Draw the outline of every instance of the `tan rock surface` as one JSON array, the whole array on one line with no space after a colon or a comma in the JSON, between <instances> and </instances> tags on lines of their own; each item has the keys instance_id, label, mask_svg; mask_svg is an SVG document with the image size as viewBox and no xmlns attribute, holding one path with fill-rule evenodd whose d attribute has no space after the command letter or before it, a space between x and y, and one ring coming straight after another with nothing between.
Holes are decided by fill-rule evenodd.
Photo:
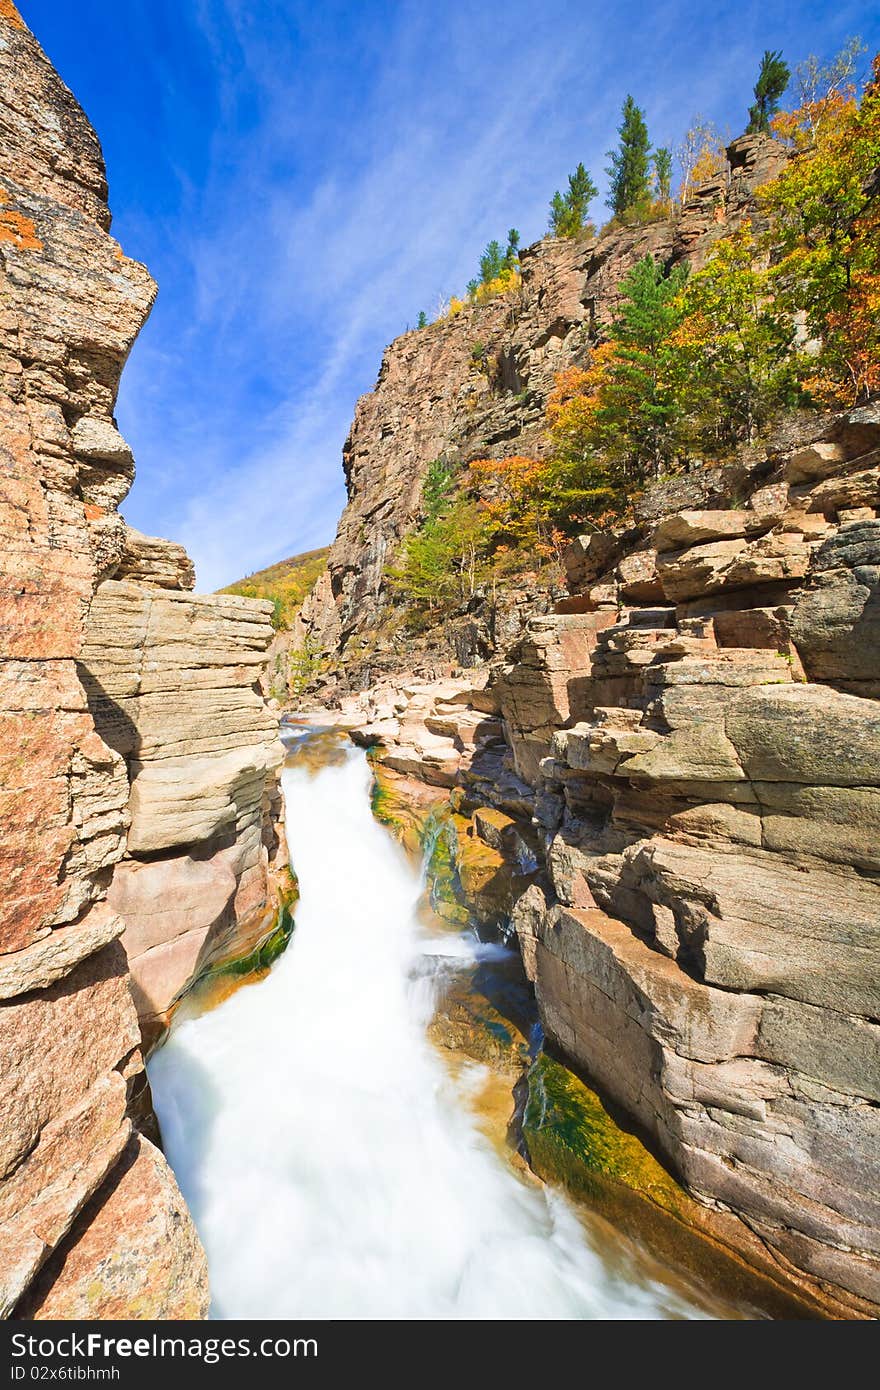
<instances>
[{"instance_id":1,"label":"tan rock surface","mask_svg":"<svg viewBox=\"0 0 880 1390\"><path fill-rule=\"evenodd\" d=\"M170 1169L162 1154L143 1137L133 1138L107 1183L99 1190L16 1314L26 1319L118 1319L173 1320L205 1318L209 1302L207 1266L196 1231Z\"/></svg>"},{"instance_id":2,"label":"tan rock surface","mask_svg":"<svg viewBox=\"0 0 880 1390\"><path fill-rule=\"evenodd\" d=\"M658 571L663 592L668 599L677 602L726 590L734 590L776 582L803 579L809 567L810 549L803 535L780 533L749 541L744 538L713 541L678 552L668 552L658 556Z\"/></svg>"},{"instance_id":3,"label":"tan rock surface","mask_svg":"<svg viewBox=\"0 0 880 1390\"><path fill-rule=\"evenodd\" d=\"M115 574L118 579L144 583L148 586L174 590L188 590L194 588L195 582L194 566L182 546L159 538L145 536L133 528L125 526L123 542L124 547Z\"/></svg>"}]
</instances>

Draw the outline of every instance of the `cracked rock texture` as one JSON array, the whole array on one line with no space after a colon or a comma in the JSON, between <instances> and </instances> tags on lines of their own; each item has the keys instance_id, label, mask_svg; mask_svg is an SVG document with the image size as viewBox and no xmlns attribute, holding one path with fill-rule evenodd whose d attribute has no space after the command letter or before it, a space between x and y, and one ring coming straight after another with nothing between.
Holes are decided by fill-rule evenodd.
<instances>
[{"instance_id":1,"label":"cracked rock texture","mask_svg":"<svg viewBox=\"0 0 880 1390\"><path fill-rule=\"evenodd\" d=\"M272 636L267 603L192 594L193 568L182 547L128 529L117 510L134 477L134 460L113 416L120 371L155 296L153 280L111 239L103 156L90 124L9 1L0 2L0 544L3 554L0 702L3 895L0 907L0 1305L19 1316L166 1318L204 1316L208 1300L205 1260L172 1173L160 1152L135 1127L152 1119L140 1046L154 1037L175 1001L210 960L248 951L272 929L283 866L277 823L278 727L256 689L263 654Z\"/></svg>"}]
</instances>

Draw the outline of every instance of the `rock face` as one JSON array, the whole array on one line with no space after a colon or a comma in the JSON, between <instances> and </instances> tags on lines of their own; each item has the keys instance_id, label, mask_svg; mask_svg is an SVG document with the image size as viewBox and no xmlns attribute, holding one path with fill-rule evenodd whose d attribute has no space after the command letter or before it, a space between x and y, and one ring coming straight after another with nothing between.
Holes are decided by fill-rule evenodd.
<instances>
[{"instance_id":1,"label":"rock face","mask_svg":"<svg viewBox=\"0 0 880 1390\"><path fill-rule=\"evenodd\" d=\"M360 399L343 455L348 497L325 572L302 610L302 635L322 650L344 655L349 681L363 668L365 685L371 684L370 660L387 606L384 573L404 537L419 520L423 479L430 462L441 457L454 467L481 458L522 454L540 457L545 448L545 406L557 372L584 362L597 329L609 321L617 302L619 281L638 259L650 254L668 264L683 258L699 266L714 241L727 233L747 215L755 218L753 188L774 175L786 157L782 146L766 136L745 136L730 145L726 172L695 188L686 209L676 219L620 230L588 242L546 238L523 252L521 289L397 338L386 351L375 390ZM515 607L487 640L501 649L522 629ZM445 639L449 654L466 665L469 634L458 626ZM390 652L382 648L380 665L394 665Z\"/></svg>"},{"instance_id":2,"label":"rock face","mask_svg":"<svg viewBox=\"0 0 880 1390\"><path fill-rule=\"evenodd\" d=\"M156 292L147 270L127 258L110 235L103 160L95 133L10 3L0 3L0 544L3 554L0 702L4 888L0 910L0 1217L3 1251L0 1303L24 1316L186 1317L204 1315L208 1304L204 1258L168 1164L134 1124L150 1117L138 1014L151 1038L158 1021L208 959L245 950L271 928L282 859L278 852L277 727L254 686L271 633L267 604L192 595L193 567L179 546L129 530L117 510L134 477L133 458L112 417L120 371Z\"/></svg>"},{"instance_id":3,"label":"rock face","mask_svg":"<svg viewBox=\"0 0 880 1390\"><path fill-rule=\"evenodd\" d=\"M495 917L512 919L548 1037L647 1133L688 1191L713 1211L739 1217L744 1258L759 1245L779 1281L797 1287L837 1316L871 1316L880 1306L880 1213L873 1180L880 1151L880 724L878 647L872 639L880 557L879 491L852 516L850 480L864 477L880 443L880 411L868 408L844 416L789 420L770 449L732 466L741 505L725 510L700 474L658 485L640 501L641 523L625 533L578 539L565 559L572 593L555 614L534 617L522 639L489 669L427 686L399 681L348 702L347 717L370 720L356 737L383 742L386 766L449 788L463 835L484 846L473 859L493 884Z\"/></svg>"},{"instance_id":4,"label":"rock face","mask_svg":"<svg viewBox=\"0 0 880 1390\"><path fill-rule=\"evenodd\" d=\"M661 481L638 499L630 529L579 537L564 555L568 594L508 606L489 672L447 668L441 681L383 675L410 655L385 635L384 566L418 518L422 481L429 461L540 452L544 403L556 372L582 359L596 327L610 316L621 274L643 254L700 261L715 238L755 211L752 189L775 173L783 156L774 142L747 136L729 147L727 174L702 186L677 222L624 230L593 243L541 242L524 254L521 291L398 339L386 352L376 389L359 402L344 458L349 496L325 575L303 611L308 635L342 659L348 685L372 684L362 695L334 695L361 742L382 742L385 769L450 791L458 835L460 875L483 922L514 923L548 1037L649 1133L668 1164L699 1202L739 1219L744 1248L765 1250L780 1281L795 1284L835 1313L862 1315L880 1308L880 1210L872 1193L880 1136L880 858L878 601L880 566L880 412L871 406L837 417L791 416L762 451ZM448 638L434 633L436 655L462 655Z\"/></svg>"},{"instance_id":5,"label":"rock face","mask_svg":"<svg viewBox=\"0 0 880 1390\"><path fill-rule=\"evenodd\" d=\"M268 710L256 686L271 635L268 603L227 595L199 596L166 587L168 565L160 566L158 585L107 578L97 586L83 636L79 670L97 731L125 768L126 854L114 869L106 900L127 924L124 937L139 1015L149 1025L161 1020L191 978L236 942L246 955L273 925L275 901L272 881L283 866L277 823L280 807L276 776L282 753L275 717ZM140 564L147 551L139 546Z\"/></svg>"}]
</instances>

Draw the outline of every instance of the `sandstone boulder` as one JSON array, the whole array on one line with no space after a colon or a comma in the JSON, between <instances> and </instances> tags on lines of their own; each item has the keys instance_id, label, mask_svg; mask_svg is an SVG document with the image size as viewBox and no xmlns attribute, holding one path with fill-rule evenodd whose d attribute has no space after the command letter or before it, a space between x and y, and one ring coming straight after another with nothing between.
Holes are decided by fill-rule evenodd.
<instances>
[{"instance_id":1,"label":"sandstone boulder","mask_svg":"<svg viewBox=\"0 0 880 1390\"><path fill-rule=\"evenodd\" d=\"M840 471L846 461L847 455L844 445L834 442L818 441L793 451L783 462L783 478L791 484L811 483L825 478Z\"/></svg>"},{"instance_id":2,"label":"sandstone boulder","mask_svg":"<svg viewBox=\"0 0 880 1390\"><path fill-rule=\"evenodd\" d=\"M793 783L809 786L854 787L880 785L880 706L873 701L811 685L759 686L743 691L732 703L725 716L724 728L750 781Z\"/></svg>"},{"instance_id":3,"label":"sandstone boulder","mask_svg":"<svg viewBox=\"0 0 880 1390\"><path fill-rule=\"evenodd\" d=\"M664 591L658 573L656 550L649 549L631 553L619 561L616 572L619 583L619 595L630 602L639 603L650 603L664 600Z\"/></svg>"},{"instance_id":4,"label":"sandstone boulder","mask_svg":"<svg viewBox=\"0 0 880 1390\"><path fill-rule=\"evenodd\" d=\"M107 508L115 508L127 495L134 477L134 461L131 450L111 419L85 415L72 430L72 446L79 463L79 483L86 501Z\"/></svg>"},{"instance_id":5,"label":"sandstone boulder","mask_svg":"<svg viewBox=\"0 0 880 1390\"><path fill-rule=\"evenodd\" d=\"M611 568L620 551L620 542L611 532L600 531L575 537L563 552L562 559L569 591L573 594L581 593L606 571Z\"/></svg>"},{"instance_id":6,"label":"sandstone boulder","mask_svg":"<svg viewBox=\"0 0 880 1390\"><path fill-rule=\"evenodd\" d=\"M724 590L736 590L769 583L802 578L808 571L810 550L802 535L795 533L772 533L755 541L742 538L717 541L695 546L683 551L668 552L658 555L658 571L666 598L678 602Z\"/></svg>"},{"instance_id":7,"label":"sandstone boulder","mask_svg":"<svg viewBox=\"0 0 880 1390\"><path fill-rule=\"evenodd\" d=\"M845 524L821 546L814 559L809 582L799 596L792 619L792 634L810 679L845 683L856 690L858 682L880 683L880 520Z\"/></svg>"},{"instance_id":8,"label":"sandstone boulder","mask_svg":"<svg viewBox=\"0 0 880 1390\"><path fill-rule=\"evenodd\" d=\"M840 476L833 476L816 486L809 494L809 507L811 511L844 520L842 513L854 509L869 509L872 513L880 504L880 465L870 468L851 471Z\"/></svg>"},{"instance_id":9,"label":"sandstone boulder","mask_svg":"<svg viewBox=\"0 0 880 1390\"><path fill-rule=\"evenodd\" d=\"M0 956L0 999L10 999L34 990L45 989L68 974L80 962L120 936L124 928L124 921L104 903L99 903L79 922L52 931L28 948Z\"/></svg>"},{"instance_id":10,"label":"sandstone boulder","mask_svg":"<svg viewBox=\"0 0 880 1390\"><path fill-rule=\"evenodd\" d=\"M880 1000L877 969L880 958L880 886L849 870L835 871L821 864L790 865L762 851L739 849L714 854L703 848L657 838L626 851L629 884L673 910L686 956L706 981L730 990L771 992L823 1007L877 1018Z\"/></svg>"},{"instance_id":11,"label":"sandstone boulder","mask_svg":"<svg viewBox=\"0 0 880 1390\"><path fill-rule=\"evenodd\" d=\"M131 527L125 526L122 552L114 577L119 580L127 580L161 588L176 590L189 590L195 587L195 575L193 563L182 546L159 538L145 536Z\"/></svg>"},{"instance_id":12,"label":"sandstone boulder","mask_svg":"<svg viewBox=\"0 0 880 1390\"><path fill-rule=\"evenodd\" d=\"M132 764L132 782L130 804L131 822L128 838L129 854L140 855L176 846L209 841L225 830L234 829L240 821L260 808L268 773L280 765L283 755L281 745L240 748L201 757L176 757Z\"/></svg>"},{"instance_id":13,"label":"sandstone boulder","mask_svg":"<svg viewBox=\"0 0 880 1390\"><path fill-rule=\"evenodd\" d=\"M205 1257L187 1208L164 1156L145 1138L133 1137L119 1164L85 1209L82 1216L16 1312L19 1318L43 1320L178 1320L206 1318L209 1304L208 1275Z\"/></svg>"},{"instance_id":14,"label":"sandstone boulder","mask_svg":"<svg viewBox=\"0 0 880 1390\"><path fill-rule=\"evenodd\" d=\"M672 551L711 541L740 538L759 528L761 524L754 512L732 509L728 510L686 510L664 518L655 529L653 541L657 551Z\"/></svg>"}]
</instances>

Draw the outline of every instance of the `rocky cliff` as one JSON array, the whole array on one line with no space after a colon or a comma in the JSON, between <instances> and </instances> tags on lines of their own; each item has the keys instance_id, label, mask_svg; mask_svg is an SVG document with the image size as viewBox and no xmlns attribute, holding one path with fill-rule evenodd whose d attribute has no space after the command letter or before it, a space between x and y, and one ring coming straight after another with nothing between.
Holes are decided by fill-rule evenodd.
<instances>
[{"instance_id":1,"label":"rocky cliff","mask_svg":"<svg viewBox=\"0 0 880 1390\"><path fill-rule=\"evenodd\" d=\"M329 556L328 569L303 607L301 635L333 658L343 656L342 686L368 685L377 672L396 662L395 644L387 627L390 603L384 575L403 538L420 519L423 483L429 463L441 457L455 468L476 459L522 454L540 458L545 451L545 407L557 373L584 361L598 329L609 321L617 304L620 279L646 253L668 266L684 259L698 268L715 241L731 232L747 216L757 220L753 189L776 173L787 156L782 146L767 136L743 136L730 146L725 171L695 188L685 209L674 218L617 230L587 241L546 238L521 253L521 288L397 338L385 352L375 390L359 400L343 456L348 498ZM490 632L477 630L473 619L448 624L428 642L429 658L446 657L463 663L513 639L533 605L528 592L513 592L493 612ZM413 661L413 644L404 642L397 653L397 665Z\"/></svg>"},{"instance_id":2,"label":"rocky cliff","mask_svg":"<svg viewBox=\"0 0 880 1390\"><path fill-rule=\"evenodd\" d=\"M430 459L541 452L544 403L556 372L579 360L614 305L615 286L637 256L700 261L715 238L755 211L751 192L786 156L763 136L733 143L726 173L703 187L677 220L618 231L592 243L544 241L523 255L522 291L401 338L387 350L375 392L359 401L344 459L350 497L322 580L303 614L309 631L341 664L325 695L340 703L360 742L380 745L385 772L449 789L461 885L481 922L515 928L548 1039L636 1127L746 1260L834 1316L870 1316L880 1307L880 1213L872 1180L880 1154L880 859L878 588L880 581L880 412L875 405L839 415L794 414L722 466L696 468L646 489L629 527L577 538L566 552L567 591L521 595L483 651L490 665L454 676L452 625L430 635L437 669L447 660L447 679L400 678L411 653L388 629L384 566L419 515L422 479Z\"/></svg>"},{"instance_id":3,"label":"rocky cliff","mask_svg":"<svg viewBox=\"0 0 880 1390\"><path fill-rule=\"evenodd\" d=\"M112 240L103 161L96 136L9 0L0 3L0 454L3 647L0 662L4 890L0 912L0 1148L0 1220L3 1234L2 1309L31 1317L189 1317L207 1310L207 1278L199 1242L167 1163L138 1126L153 1133L138 1014L149 1042L182 992L214 960L245 953L272 931L284 875L277 825L277 725L255 686L271 630L268 605L232 597L192 595L193 568L180 547L131 531L117 511L134 478L133 458L112 417L120 371L155 296L153 280Z\"/></svg>"},{"instance_id":4,"label":"rocky cliff","mask_svg":"<svg viewBox=\"0 0 880 1390\"><path fill-rule=\"evenodd\" d=\"M767 450L749 451L736 463L656 485L641 498L636 528L581 538L566 553L571 594L551 613L533 618L522 639L488 668L436 683L390 681L342 703L360 741L380 744L385 768L450 790L457 817L461 882L484 923L514 926L548 1038L639 1127L693 1196L740 1230L724 1229L724 1241L837 1316L872 1315L880 1304L880 1216L872 1180L880 1153L880 859L880 731L877 629L880 596L880 409L869 407L838 416L789 420Z\"/></svg>"}]
</instances>

